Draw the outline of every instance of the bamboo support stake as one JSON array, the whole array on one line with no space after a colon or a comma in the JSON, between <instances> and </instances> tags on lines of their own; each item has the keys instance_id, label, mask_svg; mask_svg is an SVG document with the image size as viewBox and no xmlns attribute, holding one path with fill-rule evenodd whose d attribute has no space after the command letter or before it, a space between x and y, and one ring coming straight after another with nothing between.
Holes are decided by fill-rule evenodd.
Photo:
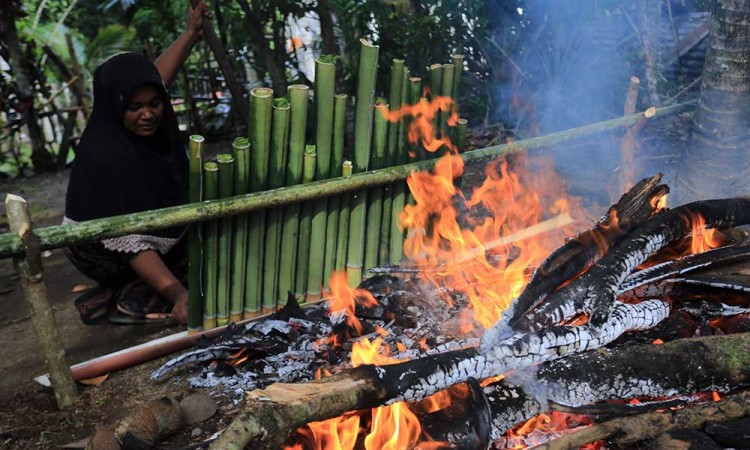
<instances>
[{"instance_id":1,"label":"bamboo support stake","mask_svg":"<svg viewBox=\"0 0 750 450\"><path fill-rule=\"evenodd\" d=\"M281 241L282 214L283 210L280 206L266 211L266 239L265 243L262 298L264 303L264 309L275 306L278 300L285 297L278 292L279 252ZM284 186L286 155L288 148L288 139L290 108L290 102L285 98L274 99L270 163L268 185L268 189L275 189Z\"/></svg>"},{"instance_id":2,"label":"bamboo support stake","mask_svg":"<svg viewBox=\"0 0 750 450\"><path fill-rule=\"evenodd\" d=\"M350 193L341 194L341 202L339 214L338 232L338 236L336 249L335 270L340 271L345 270L349 238L350 205L351 195ZM342 163L342 178L347 179L352 176L353 166L351 161L347 160Z\"/></svg>"},{"instance_id":3,"label":"bamboo support stake","mask_svg":"<svg viewBox=\"0 0 750 450\"><path fill-rule=\"evenodd\" d=\"M626 128L620 143L621 155L620 180L620 186L621 192L626 192L631 188L635 181L634 166L634 159L636 143L635 141L637 130L637 124ZM632 75L626 95L624 105L624 115L633 114L636 110L639 91L640 81L638 77Z\"/></svg>"},{"instance_id":4,"label":"bamboo support stake","mask_svg":"<svg viewBox=\"0 0 750 450\"><path fill-rule=\"evenodd\" d=\"M228 325L231 290L231 279L233 223L233 217L224 217L219 220L219 226L217 258L217 326ZM234 189L234 157L230 154L223 153L217 155L218 175L218 193L220 198L232 197Z\"/></svg>"},{"instance_id":5,"label":"bamboo support stake","mask_svg":"<svg viewBox=\"0 0 750 450\"><path fill-rule=\"evenodd\" d=\"M201 223L192 223L188 229L188 319L188 332L201 331L203 320L203 300L202 296L203 288L201 281L202 251L201 232ZM189 203L196 203L202 200L202 173L204 138L199 135L192 135L189 139Z\"/></svg>"},{"instance_id":6,"label":"bamboo support stake","mask_svg":"<svg viewBox=\"0 0 750 450\"><path fill-rule=\"evenodd\" d=\"M14 257L14 266L20 278L25 298L28 304L31 320L40 343L42 352L49 372L57 404L60 409L65 409L71 406L78 394L72 375L63 344L56 326L54 315L48 299L38 238L32 228L26 199L13 194L8 194L5 201L6 211L11 232L18 236L22 242L24 255Z\"/></svg>"},{"instance_id":7,"label":"bamboo support stake","mask_svg":"<svg viewBox=\"0 0 750 450\"><path fill-rule=\"evenodd\" d=\"M335 68L334 56L322 56L316 60L315 90L316 114L316 153L315 180L321 180L330 178L331 172L332 147L334 112ZM311 228L309 246L309 256L305 296L305 302L315 301L322 298L322 290L326 248L328 247L326 228L328 220L328 198L321 198L312 205Z\"/></svg>"},{"instance_id":8,"label":"bamboo support stake","mask_svg":"<svg viewBox=\"0 0 750 450\"><path fill-rule=\"evenodd\" d=\"M361 49L358 76L358 83L355 116L355 135L353 168L356 173L367 171L370 157L370 151L373 128L373 99L374 95L379 47L373 45L361 38ZM352 196L350 203L349 242L347 248L347 260L346 267L349 285L355 287L361 282L364 257L365 220L367 191L363 190Z\"/></svg>"},{"instance_id":9,"label":"bamboo support stake","mask_svg":"<svg viewBox=\"0 0 750 450\"><path fill-rule=\"evenodd\" d=\"M301 304L304 302L306 288L310 249L310 239L312 224L312 202L306 202L300 205L299 239L297 250L297 269L295 277L295 296ZM305 151L303 169L303 184L313 182L315 177L316 157L316 147L313 145L307 145Z\"/></svg>"},{"instance_id":10,"label":"bamboo support stake","mask_svg":"<svg viewBox=\"0 0 750 450\"><path fill-rule=\"evenodd\" d=\"M248 214L241 214L234 217L234 223L232 245L232 253L230 301L229 323L237 323L243 319L244 298L246 290L245 283L247 256L248 224ZM239 195L249 193L249 173L250 147L248 139L244 137L238 137L233 141L234 173L234 182L233 195Z\"/></svg>"},{"instance_id":11,"label":"bamboo support stake","mask_svg":"<svg viewBox=\"0 0 750 450\"><path fill-rule=\"evenodd\" d=\"M251 114L249 127L251 151L250 172L250 192L258 192L263 191L267 188L268 169L270 148L273 99L273 90L268 88L256 88L251 90ZM244 318L250 318L262 313L273 311L273 306L263 305L261 300L262 290L264 252L265 242L265 211L259 211L249 217L249 221L246 287L244 314Z\"/></svg>"},{"instance_id":12,"label":"bamboo support stake","mask_svg":"<svg viewBox=\"0 0 750 450\"><path fill-rule=\"evenodd\" d=\"M326 229L326 237L327 247L324 258L324 262L323 283L326 290L330 288L330 280L336 265L337 251L339 243L339 230L340 212L342 204L342 200L346 200L348 206L348 198L344 194L339 196L331 196L328 200L328 215ZM333 149L331 161L331 178L341 177L343 173L344 144L346 108L347 94L337 94L334 98L333 143Z\"/></svg>"},{"instance_id":13,"label":"bamboo support stake","mask_svg":"<svg viewBox=\"0 0 750 450\"><path fill-rule=\"evenodd\" d=\"M267 208L348 192L405 179L413 171L430 170L435 166L436 160L429 160L353 175L347 179L340 178L321 181L302 186L293 186L221 200L216 200L195 205L183 205L81 222L42 228L35 231L40 240L41 250L63 247L91 241L167 228L225 216L257 211ZM484 161L499 156L537 148L547 147L595 134L616 130L644 120L646 116L643 111L629 116L621 117L537 137L465 152L459 156L465 163ZM19 237L13 233L0 234L0 258L23 254L23 246ZM650 110L651 118L658 118L685 112L693 108L694 101Z\"/></svg>"},{"instance_id":14,"label":"bamboo support stake","mask_svg":"<svg viewBox=\"0 0 750 450\"><path fill-rule=\"evenodd\" d=\"M218 248L219 218L205 222L203 225L203 270L202 279L204 288L203 329L208 330L216 327L218 283L218 260L217 256ZM204 173L204 177L203 196L204 200L213 200L218 198L218 165L214 162L206 162L203 167Z\"/></svg>"},{"instance_id":15,"label":"bamboo support stake","mask_svg":"<svg viewBox=\"0 0 750 450\"><path fill-rule=\"evenodd\" d=\"M378 266L380 247L383 207L383 185L368 189L367 219L365 245L364 269ZM374 130L373 149L370 161L370 168L375 170L385 167L388 123L387 119L388 105L380 101L375 105L374 120ZM369 277L368 273L365 277Z\"/></svg>"},{"instance_id":16,"label":"bamboo support stake","mask_svg":"<svg viewBox=\"0 0 750 450\"><path fill-rule=\"evenodd\" d=\"M309 88L304 85L291 85L288 90L291 108L290 113L290 127L289 154L285 179L285 186L292 186L302 183L303 164L305 145L305 134L307 118L307 110L309 98ZM280 252L279 273L279 296L283 298L288 292L293 292L295 284L300 203L293 202L283 207L282 239Z\"/></svg>"},{"instance_id":17,"label":"bamboo support stake","mask_svg":"<svg viewBox=\"0 0 750 450\"><path fill-rule=\"evenodd\" d=\"M405 181L399 180L393 184L393 199L391 204L389 250L389 256L390 264L397 265L401 263L403 256L404 230L400 220L407 197L407 185ZM407 144L407 125L406 118L402 117L399 123L397 145L395 162L390 165L396 164L400 165L405 164L409 161L409 147ZM408 94L411 83L408 69L404 71L402 86L402 100L404 104L408 103Z\"/></svg>"}]
</instances>

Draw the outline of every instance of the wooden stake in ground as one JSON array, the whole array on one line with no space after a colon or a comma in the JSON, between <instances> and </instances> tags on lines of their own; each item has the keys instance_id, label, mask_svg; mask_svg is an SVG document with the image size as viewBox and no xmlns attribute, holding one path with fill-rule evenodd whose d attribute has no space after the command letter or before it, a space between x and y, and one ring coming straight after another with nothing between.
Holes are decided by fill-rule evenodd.
<instances>
[{"instance_id":1,"label":"wooden stake in ground","mask_svg":"<svg viewBox=\"0 0 750 450\"><path fill-rule=\"evenodd\" d=\"M637 131L635 125L626 128L620 144L621 153L620 182L620 192L627 192L633 185L635 176L633 167L635 150L635 135ZM626 96L624 106L624 115L629 115L635 113L640 83L639 77L631 76L630 83Z\"/></svg>"},{"instance_id":2,"label":"wooden stake in ground","mask_svg":"<svg viewBox=\"0 0 750 450\"><path fill-rule=\"evenodd\" d=\"M31 227L27 201L19 196L8 193L5 203L10 229L21 238L25 252L23 256L14 257L14 265L20 277L25 298L28 304L32 323L41 345L46 364L49 371L58 407L64 409L71 406L78 393L67 360L64 347L57 329L53 313L48 300L38 239Z\"/></svg>"}]
</instances>

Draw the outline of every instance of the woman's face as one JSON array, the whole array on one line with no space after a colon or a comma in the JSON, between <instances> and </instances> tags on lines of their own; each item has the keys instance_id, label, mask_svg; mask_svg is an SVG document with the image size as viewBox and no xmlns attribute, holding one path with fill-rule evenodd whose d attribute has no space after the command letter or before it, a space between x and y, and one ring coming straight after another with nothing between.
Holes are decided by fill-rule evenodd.
<instances>
[{"instance_id":1,"label":"woman's face","mask_svg":"<svg viewBox=\"0 0 750 450\"><path fill-rule=\"evenodd\" d=\"M125 128L140 137L149 137L155 134L158 129L162 119L164 111L164 106L162 97L159 91L155 86L149 84L145 84L138 87L128 101L125 107L123 123Z\"/></svg>"}]
</instances>

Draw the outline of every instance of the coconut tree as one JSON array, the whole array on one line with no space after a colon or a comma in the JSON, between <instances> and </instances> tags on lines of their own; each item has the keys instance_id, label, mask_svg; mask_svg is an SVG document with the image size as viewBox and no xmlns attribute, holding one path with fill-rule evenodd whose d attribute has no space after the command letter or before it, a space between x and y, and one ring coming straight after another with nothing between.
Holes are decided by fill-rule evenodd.
<instances>
[{"instance_id":1,"label":"coconut tree","mask_svg":"<svg viewBox=\"0 0 750 450\"><path fill-rule=\"evenodd\" d=\"M750 0L716 0L713 11L706 60L702 80L700 98L692 123L691 135L680 159L676 176L676 199L679 204L700 198L716 198L750 194L750 160L748 149L750 141Z\"/></svg>"}]
</instances>

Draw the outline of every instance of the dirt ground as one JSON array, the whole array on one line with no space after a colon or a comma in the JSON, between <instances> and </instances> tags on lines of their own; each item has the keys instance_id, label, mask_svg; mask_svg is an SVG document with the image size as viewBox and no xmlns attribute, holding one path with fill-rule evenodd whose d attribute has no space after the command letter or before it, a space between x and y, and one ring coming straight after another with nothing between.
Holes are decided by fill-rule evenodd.
<instances>
[{"instance_id":1,"label":"dirt ground","mask_svg":"<svg viewBox=\"0 0 750 450\"><path fill-rule=\"evenodd\" d=\"M21 285L10 259L0 260L0 341L3 345L0 366L0 449L53 449L80 442L91 434L97 425L112 424L148 401L167 395L180 398L187 394L187 385L175 380L159 384L149 381L150 372L169 357L163 358L112 374L100 386L80 386L80 397L69 411L62 412L57 409L53 391L36 383L33 377L46 373L38 342L21 289ZM73 304L76 286L92 283L68 262L60 249L45 253L43 260L47 289L69 362L74 364L181 331L179 325L113 325L87 326L81 323ZM28 201L34 227L58 225L62 220L68 171L0 183L2 198L8 193L20 195ZM191 442L204 440L231 418L220 413L211 421L191 427L159 448L172 449L185 447ZM8 232L3 202L0 232Z\"/></svg>"}]
</instances>

